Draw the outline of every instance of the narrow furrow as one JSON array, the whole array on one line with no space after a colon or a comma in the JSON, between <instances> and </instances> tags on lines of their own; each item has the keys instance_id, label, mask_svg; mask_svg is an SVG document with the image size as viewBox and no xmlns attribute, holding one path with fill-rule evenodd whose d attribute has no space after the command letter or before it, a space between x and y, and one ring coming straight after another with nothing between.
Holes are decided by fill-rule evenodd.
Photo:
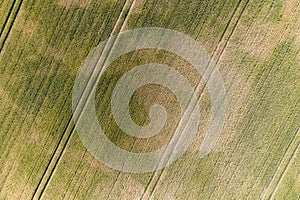
<instances>
[{"instance_id":1,"label":"narrow furrow","mask_svg":"<svg viewBox=\"0 0 300 200\"><path fill-rule=\"evenodd\" d=\"M233 79L229 85L227 89L227 91L229 91L231 90L233 86L236 81L237 77L239 74L237 73L236 72L233 78ZM252 31L255 27L256 28L254 21L252 21L249 29L247 29L247 31L245 35L247 35L247 39L245 40L249 40L249 35L248 33ZM214 173L217 168L213 167L212 167L213 169L208 177L211 177L213 173ZM214 166L219 162L220 158L221 157L218 157L212 166ZM263 5L262 7L261 5L260 8L257 12L257 15L261 13ZM184 183L185 182L183 182L178 186L178 189L177 187L175 194L179 189ZM240 59L240 63L242 63L244 61L245 57L244 57ZM213 192L210 192L210 194L211 194L209 198L211 198L211 195L213 195ZM229 103L230 101L231 103L231 99L227 99ZM243 97L241 96L239 96L239 99ZM204 183L205 186L208 183ZM186 175L188 172L189 171L186 171ZM229 138L228 136L227 140L228 142L228 138ZM201 171L198 172L201 173ZM242 48L241 45L240 47Z\"/></svg>"},{"instance_id":2,"label":"narrow furrow","mask_svg":"<svg viewBox=\"0 0 300 200\"><path fill-rule=\"evenodd\" d=\"M237 25L247 6L249 2L247 0L241 11L238 15L237 21L233 22L233 18L235 17L237 12L242 4L242 0L240 0L234 10L231 16L229 21L226 26L223 32L219 41L219 45L215 48L212 58L213 58L216 57L217 57L216 63L217 65L219 61L221 56L225 50L229 42L225 42L225 46L220 43L225 39L224 38L228 31L229 33L229 37L224 40L228 41L229 41L231 37L236 29ZM160 181L162 176L165 171L165 167L164 169L163 168L159 173L157 181L155 182L153 187L149 192L149 197L150 199L153 195L156 188ZM201 96L197 99L201 98L202 95L205 88L206 88L206 83L204 87L204 88L201 89L199 84L198 84L195 91L197 92L195 93ZM143 194L140 199L144 199L145 196L150 185L151 180L154 178L154 174L150 179L149 184L148 182L147 186L144 191ZM219 49L221 52L219 56L216 55ZM229 29L231 29L229 27L233 24L234 24L230 31ZM212 60L212 59L208 65L211 64ZM199 92L198 90L200 89L201 91Z\"/></svg>"},{"instance_id":3,"label":"narrow furrow","mask_svg":"<svg viewBox=\"0 0 300 200\"><path fill-rule=\"evenodd\" d=\"M23 2L23 0L15 0L19 2L17 3L15 2L11 12L10 13L10 17L8 18L6 24L5 22L7 28L5 29L1 32L0 43L0 55L6 42L10 33L17 16L20 10L21 6ZM3 31L5 31L4 34L4 36L2 35ZM7 24L9 20L10 18L10 20L9 24ZM8 30L6 31L4 30Z\"/></svg>"},{"instance_id":4,"label":"narrow furrow","mask_svg":"<svg viewBox=\"0 0 300 200\"><path fill-rule=\"evenodd\" d=\"M120 172L117 172L116 178L114 180L112 186L110 186L110 192L109 190L107 197L106 195L106 199L110 199L109 198L114 189L116 184L119 179L120 176L122 172L118 171ZM80 190L80 186L83 184L81 184L84 178L82 178L81 183L80 183L78 188L76 192L76 195ZM89 169L91 165L91 163L88 167L88 169L84 175L82 176L85 177L89 171ZM95 171L95 172L92 177L92 182L93 180L96 176L97 171ZM151 11L150 9L147 13L146 17L147 19L147 17L151 12ZM124 22L124 27L126 24L126 20L129 18L127 17ZM140 16L139 14L137 21L136 19L136 23L139 20ZM144 5L148 3L148 0L146 0L146 3L145 1ZM157 1L158 0L156 0L153 3L154 6ZM128 17L130 14L131 10L129 10ZM133 143L132 147L131 145L131 150L132 148L133 147L135 143ZM134 5L133 3L131 8L133 8ZM128 60L129 60L132 58L130 57ZM134 3L136 1L132 2ZM89 189L90 188L86 189L89 190ZM85 152L87 151L86 149ZM122 31L122 28L121 29Z\"/></svg>"},{"instance_id":5,"label":"narrow furrow","mask_svg":"<svg viewBox=\"0 0 300 200\"><path fill-rule=\"evenodd\" d=\"M133 0L131 4L130 1L126 1L124 5L118 20L115 24L114 28L112 32L112 34L116 33L121 32L125 24L125 20L127 19L126 15L124 21L122 24L120 22L122 14L124 13L126 9L133 5L134 1ZM80 164L82 163L87 152L87 150L86 148L80 160L77 168L73 177L70 181L65 191L63 198L67 198L66 197L68 190L70 187L77 174L77 172L79 169ZM74 198L76 198L78 192L79 192L81 184L79 184L79 186L76 192L75 193ZM73 132L76 130L72 130L70 134L74 134ZM86 172L86 174L89 170L89 166ZM128 15L130 11L130 8L129 11L127 14ZM114 186L110 187L113 188L113 187ZM118 173L117 176L118 178ZM100 56L101 58L101 55Z\"/></svg>"},{"instance_id":6,"label":"narrow furrow","mask_svg":"<svg viewBox=\"0 0 300 200\"><path fill-rule=\"evenodd\" d=\"M262 95L260 95L260 100L259 100L257 105L255 108L255 109L251 115L251 118L245 126L242 132L243 132L248 129L251 124L252 120L254 120L255 114L261 106L261 105L263 101L261 100L265 97L266 93L266 90L265 92L264 90ZM239 148L246 136L245 137L245 133L239 140L236 145L234 149L231 154L230 159L230 161L233 157L235 152L239 150ZM263 81L263 83L261 87L258 89L261 91L266 82L268 78L271 78L270 73L271 75L272 67L269 68L271 69L268 69L266 77ZM238 169L240 165L237 165L234 171L231 175L230 180L229 178L228 183L231 182L235 175L236 170ZM240 154L243 155L248 148L249 147L244 147L243 149L243 153ZM239 162L242 162L243 158L242 160L241 158ZM226 170L226 168L225 167L224 174ZM245 103L248 105L249 102ZM224 194L222 195L221 193L222 197ZM228 185L227 186L228 188Z\"/></svg>"},{"instance_id":7,"label":"narrow furrow","mask_svg":"<svg viewBox=\"0 0 300 200\"><path fill-rule=\"evenodd\" d=\"M18 90L16 96L16 101L20 100L21 99L26 95L30 95L27 93L24 94L19 91ZM4 87L8 87L8 86L11 82L9 81L13 80L13 75L16 69L17 71L18 67L15 67L12 72L9 80ZM14 66L19 66L19 64L23 55L23 51L21 51L20 55L19 55L17 60L14 64ZM39 81L37 80L31 79L30 82L31 83L27 85L25 91L29 91L30 87L36 83L33 81ZM17 142L10 142L9 139L11 138L6 139L5 137L5 140L1 141L4 142L0 145L6 145L6 143L13 143L15 144ZM28 104L28 107L25 109L31 110L35 104L34 103L32 104ZM49 43L48 43L44 52L43 51L43 55L45 55L48 48L50 46ZM21 49L25 49L29 43L30 37L28 37L26 43L26 47L25 47ZM50 41L57 39L53 37L56 34L52 34ZM25 125L25 121L27 120L24 120L21 124L20 129ZM39 61L39 65L41 64L42 60L42 55ZM15 139L13 136L15 135L8 135L15 140L16 140L16 136ZM7 131L10 132L14 133L16 130L11 130ZM41 87L38 87L37 94L41 89ZM61 30L55 29L53 33L57 32L55 31L59 31ZM37 74L37 70L35 70L34 74L36 75ZM39 85L41 85L43 81L41 81L40 80ZM7 120L4 117L3 122ZM31 7L32 5L33 7L34 2L33 0ZM14 124L15 120L11 123ZM12 115L14 114L10 113L8 114ZM18 119L13 119L16 120L20 120ZM58 27L60 26L55 26ZM32 52L35 53L37 52ZM35 77L37 76L33 76ZM9 117L8 115L7 117ZM27 18L26 19L27 21ZM7 140L9 141L6 141Z\"/></svg>"},{"instance_id":8,"label":"narrow furrow","mask_svg":"<svg viewBox=\"0 0 300 200\"><path fill-rule=\"evenodd\" d=\"M272 71L273 67L270 67L267 73L266 79L264 80L262 86L258 89L261 91L266 82L269 76L269 79L271 79L270 74ZM237 144L235 148L232 152L231 157L231 159L234 153L234 152L238 150L239 145L243 139L244 139L245 135L243 135ZM243 130L247 130L250 124L254 118L254 115L251 115L251 119L248 122L248 123ZM254 114L256 111L261 105L262 104L262 100L260 100L258 104L253 112ZM279 37L282 38L278 41L282 41L286 35L287 32L285 32ZM264 91L262 95L260 95L260 99L262 99L265 97L267 91ZM285 60L288 58L284 57L281 61L279 65L279 66L283 65L284 61ZM242 156L245 152L249 147L250 146L248 146L244 148L242 154L241 152ZM229 179L231 179L235 176L235 172L233 172L231 178ZM237 165L235 171L238 169L240 165ZM241 163L243 160L242 158L239 162ZM287 30L289 25L287 25L286 30ZM249 104L249 100L246 104L248 105ZM288 49L285 51L289 51L289 47ZM224 174L226 170L225 168L224 172ZM274 55L274 52L271 54ZM271 66L274 64L270 64Z\"/></svg>"},{"instance_id":9,"label":"narrow furrow","mask_svg":"<svg viewBox=\"0 0 300 200\"><path fill-rule=\"evenodd\" d=\"M75 126L72 122L72 116L71 116L63 133L59 141L56 146L55 150L52 157L49 162L49 164L44 173L41 183L38 186L32 198L33 199L37 198L40 199L43 195L48 185L61 158L64 153L67 146L69 142L73 132L74 132ZM111 46L106 46L105 49L108 48L108 52L109 50L110 52L113 47L115 41L114 39ZM80 116L81 110L84 108L80 108L79 109L77 105L76 108L74 112L79 113L79 117ZM117 21L119 23L124 23L119 21L122 20L122 12L121 13ZM124 11L127 0L124 4L122 11L123 11ZM88 81L87 85L90 84L94 87L95 83L89 83ZM78 105L82 101L86 101L81 99L79 100L81 101L76 104ZM120 24L115 23L115 27L116 27ZM116 31L114 27L112 34ZM74 120L76 125L76 121L79 118L75 119ZM91 91L88 91L88 95L89 95ZM42 182L46 182L43 184L41 184ZM77 110L80 109L79 111Z\"/></svg>"},{"instance_id":10,"label":"narrow furrow","mask_svg":"<svg viewBox=\"0 0 300 200\"><path fill-rule=\"evenodd\" d=\"M0 39L2 36L2 34L5 28L6 27L10 17L11 17L12 12L16 2L18 1L16 0L14 0L11 5L9 9L8 13L5 19L4 23L1 28L0 33Z\"/></svg>"},{"instance_id":11,"label":"narrow furrow","mask_svg":"<svg viewBox=\"0 0 300 200\"><path fill-rule=\"evenodd\" d=\"M16 133L14 132L18 133L21 130L24 125L26 125L27 119L27 117L29 117L28 113L27 115L24 119L22 123L21 121L21 126L19 126L19 130L11 130L11 132ZM44 79L40 81L40 86L36 93L37 96L38 95L40 90L44 87L49 88L51 85L51 83L46 84L41 87L44 82ZM19 137L13 137L13 141L9 143L13 143L14 145L18 145L20 141L18 141L17 138ZM31 125L29 125L29 129L30 129L34 126L34 122L36 119L37 115L35 115L33 120L31 121ZM27 151L23 148L26 148L26 146L25 144L22 148L21 152ZM49 46L49 42L48 44L45 51L44 52L44 56ZM35 104L36 103L32 103L29 109L31 109ZM53 38L52 36L56 34L52 34L51 39L50 37L50 42L52 39L56 39L58 38ZM28 91L30 86L31 85L28 85L26 91ZM53 70L55 71L55 75L54 76L56 77L57 70ZM40 63L42 62L42 58L41 56L39 64ZM34 172L32 169L30 176ZM38 109L39 110L40 108L43 104L41 104ZM34 0L31 5L32 7L34 3ZM36 101L38 99L36 95ZM22 56L20 54L19 58ZM35 74L37 73L35 70ZM17 62L19 62L19 59L18 60ZM9 152L8 150L7 155ZM57 29L53 30L56 31L56 30ZM60 26L55 26L58 27ZM57 30L60 31L62 30ZM15 119L18 120L20 119ZM7 148L10 149L12 148ZM18 139L20 140L20 138ZM16 160L15 162L17 162ZM21 53L22 55L22 52ZM50 64L51 66L51 63ZM33 83L34 85L34 82Z\"/></svg>"},{"instance_id":12,"label":"narrow furrow","mask_svg":"<svg viewBox=\"0 0 300 200\"><path fill-rule=\"evenodd\" d=\"M255 70L253 67L252 74ZM245 103L248 104L249 103L249 101ZM240 139L240 142L243 138ZM232 158L232 154L230 159ZM225 170L224 170L224 173L225 173ZM266 19L263 20L265 21ZM241 142L237 143L238 144ZM233 150L232 152L234 152ZM269 9L270 10L270 9ZM247 35L247 34L246 34ZM264 36L265 37L265 36ZM283 37L283 36L282 36ZM249 77L248 77L249 78ZM233 153L232 153L233 154ZM226 169L226 168L225 168Z\"/></svg>"},{"instance_id":13,"label":"narrow furrow","mask_svg":"<svg viewBox=\"0 0 300 200\"><path fill-rule=\"evenodd\" d=\"M279 131L281 130L285 130L285 128L287 128L288 123L289 125L290 120L293 120L293 118L291 118L293 115L293 111L292 114L288 113L287 114L284 118L287 119L282 125L281 127L277 129L276 134L277 132L278 136L275 140L275 142L272 141L268 147L267 152L269 152L268 156L267 156L268 158L272 156L272 152L274 152L272 148L276 147L276 146L281 144L282 142L283 141L278 138L280 136ZM281 164L285 158L286 151L289 149L291 144L295 138L295 135L293 135L293 136L287 147L288 148L283 152L283 156L280 159L275 170L274 174L270 177L270 181L267 185L267 189L268 188L271 181L274 177L277 172L278 168ZM258 174L258 178L263 172L263 170L267 170L267 162L268 160L266 159L261 169ZM292 111L292 109L298 106L299 101L298 99L298 103L296 100L295 104L290 107ZM253 185L247 196L249 196L256 183L259 180L256 180ZM265 193L266 190L262 190L260 197L261 195Z\"/></svg>"},{"instance_id":14,"label":"narrow furrow","mask_svg":"<svg viewBox=\"0 0 300 200\"><path fill-rule=\"evenodd\" d=\"M288 146L285 150L283 155L278 164L276 169L269 182L266 188L261 195L261 199L273 199L275 193L283 177L296 154L297 150L299 150L300 144L300 136L299 138L300 132L300 126L296 131Z\"/></svg>"},{"instance_id":15,"label":"narrow furrow","mask_svg":"<svg viewBox=\"0 0 300 200\"><path fill-rule=\"evenodd\" d=\"M37 185L33 194L32 198L34 198L36 195L40 187L41 187L42 181L44 181L45 174L46 174L50 166L52 160L53 160L57 150L58 150L60 144L64 136L64 134L62 134L59 138L59 139L54 148L54 150L49 160L41 177L38 184ZM62 13L65 11L68 13L69 13L69 9L65 8ZM68 124L71 123L71 118L69 118L68 123ZM65 126L63 133L65 133L67 126ZM52 34L55 35L62 35L63 37L63 33L59 34ZM86 12L85 11L81 17L82 18ZM67 50L70 46L70 43L69 46L68 45ZM78 27L80 23L78 23L77 25ZM45 142L46 143L47 143L48 138ZM42 153L44 151L41 151L41 155ZM63 20L58 20L61 21L65 21ZM71 16L70 21L72 18ZM65 54L67 51L66 49ZM66 14L66 15L67 16L68 14ZM44 145L45 146L46 144L44 144ZM58 25L57 27L59 27ZM50 136L49 134L48 136ZM66 101L65 102L66 104ZM54 125L53 126L54 128ZM41 168L41 165L40 166Z\"/></svg>"}]
</instances>

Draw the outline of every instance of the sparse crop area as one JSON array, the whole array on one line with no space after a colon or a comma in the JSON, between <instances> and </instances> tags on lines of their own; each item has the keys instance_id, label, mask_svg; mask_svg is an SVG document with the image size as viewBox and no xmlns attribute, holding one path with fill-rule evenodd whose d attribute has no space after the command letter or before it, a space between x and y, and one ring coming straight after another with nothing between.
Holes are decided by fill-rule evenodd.
<instances>
[{"instance_id":1,"label":"sparse crop area","mask_svg":"<svg viewBox=\"0 0 300 200\"><path fill-rule=\"evenodd\" d=\"M300 199L300 41L300 3L296 0L191 0L120 0L0 0L0 170L0 199L185 199ZM169 166L158 171L146 173L126 173L111 169L93 157L83 144L78 135L72 115L72 91L77 72L89 53L101 42L113 35L127 30L143 27L160 27L179 31L191 37L204 47L217 65L225 85L228 104L225 124L214 148L208 156L200 159L198 152L207 131L211 114L211 102L209 92L205 84L190 63L175 54L162 50L147 49L130 52L116 59L105 72L97 85L92 85L96 90L96 105L97 117L107 137L115 144L125 150L135 152L144 152L155 151L168 143L180 118L180 106L174 94L167 88L154 84L148 84L136 90L130 102L130 113L134 122L141 126L150 124L149 110L152 105L158 103L166 108L168 116L165 126L159 134L147 139L136 138L128 135L118 127L111 110L111 95L118 80L128 71L139 65L149 63L161 63L172 67L185 77L194 88L200 87L196 95L199 100L201 120L196 139L185 154ZM114 42L105 44L108 51L115 46ZM104 59L107 55L103 53L98 59Z\"/></svg>"}]
</instances>

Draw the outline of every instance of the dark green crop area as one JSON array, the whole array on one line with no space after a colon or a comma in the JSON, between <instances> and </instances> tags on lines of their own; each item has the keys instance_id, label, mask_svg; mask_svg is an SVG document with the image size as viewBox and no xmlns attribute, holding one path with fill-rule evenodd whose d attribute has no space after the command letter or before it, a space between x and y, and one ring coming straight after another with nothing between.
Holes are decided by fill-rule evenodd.
<instances>
[{"instance_id":1,"label":"dark green crop area","mask_svg":"<svg viewBox=\"0 0 300 200\"><path fill-rule=\"evenodd\" d=\"M0 186L0 199L190 199L300 199L300 40L300 6L298 1L292 0L139 0L0 0ZM96 105L97 117L107 137L116 145L128 151L137 152L155 151L168 144L180 118L180 106L174 94L167 88L154 84L148 84L135 91L129 105L131 117L136 124L143 126L150 123L149 108L157 103L165 107L168 113L168 118L165 126L159 134L147 139L139 139L128 135L118 127L111 110L111 96L117 82L128 71L139 65L150 63L165 64L175 69L187 79L194 88L198 85L202 94L198 94L201 120L196 140L192 143L186 153L168 167L152 173L125 173L109 168L92 156L83 145L76 130L72 114L72 90L78 70L90 52L102 41L119 32L141 27L160 27L175 30L191 37L204 47L217 65L225 85L228 104L225 124L215 146L210 154L204 158L199 158L198 152L208 128L211 115L211 101L208 89L192 65L178 55L162 50L147 49L130 52L116 59L103 74L97 85L93 85L96 90Z\"/></svg>"}]
</instances>

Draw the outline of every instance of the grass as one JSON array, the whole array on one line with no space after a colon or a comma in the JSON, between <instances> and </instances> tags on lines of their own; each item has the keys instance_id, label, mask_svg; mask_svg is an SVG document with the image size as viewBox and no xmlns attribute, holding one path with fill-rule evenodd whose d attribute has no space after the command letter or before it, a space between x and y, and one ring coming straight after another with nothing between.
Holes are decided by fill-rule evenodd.
<instances>
[{"instance_id":1,"label":"grass","mask_svg":"<svg viewBox=\"0 0 300 200\"><path fill-rule=\"evenodd\" d=\"M130 10L131 1L93 1L81 4L77 1L29 1L24 1L18 13L15 5L6 24L5 20L14 2L10 1L0 3L0 25L3 31L0 41L4 45L0 55L0 187L0 199L25 199L42 195L46 199L70 198L81 199L137 199L141 197L159 199L258 199L265 194L275 199L299 199L299 163L297 145L299 134L299 102L300 90L299 57L300 47L297 40L299 36L299 6L296 1L257 1L236 0L192 1L136 0ZM204 46L219 65L227 90L229 103L228 114L224 129L213 152L204 159L199 159L197 152L207 130L210 113L210 100L207 90L200 99L201 115L201 124L197 138L186 154L169 167L154 173L136 174L122 173L106 167L91 156L82 144L74 128L74 124L71 120L71 93L77 71L90 50L114 32L118 32L122 28L127 29L156 26L173 29L187 34ZM114 62L101 79L97 87L97 115L109 138L122 148L137 152L155 150L167 143L178 117L179 107L174 96L165 88L154 85L145 86L136 91L131 101L131 115L137 124L149 124L148 109L155 102L159 102L167 108L170 117L162 133L150 139L136 139L125 134L117 127L110 110L110 95L118 79L127 71L137 65L152 62L163 63L173 67L186 77L195 88L200 78L186 61L175 55L164 51L142 50L124 55Z\"/></svg>"}]
</instances>

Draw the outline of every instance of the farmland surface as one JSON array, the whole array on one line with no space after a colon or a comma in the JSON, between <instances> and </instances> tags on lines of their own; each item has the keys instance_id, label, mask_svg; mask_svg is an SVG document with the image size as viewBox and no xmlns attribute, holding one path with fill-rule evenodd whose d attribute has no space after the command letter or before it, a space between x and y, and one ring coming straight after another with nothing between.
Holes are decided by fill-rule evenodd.
<instances>
[{"instance_id":1,"label":"farmland surface","mask_svg":"<svg viewBox=\"0 0 300 200\"><path fill-rule=\"evenodd\" d=\"M300 199L300 1L294 0L107 0L0 0L0 199L190 199ZM225 84L227 99L226 119L222 131L212 152L204 158L199 158L198 151L209 126L211 101L208 89L191 64L175 54L162 50L144 49L127 53L114 61L101 77L97 85L96 104L97 117L108 138L121 148L134 152L145 152L157 150L169 142L180 116L180 107L175 96L167 88L153 84L145 85L136 90L130 102L130 113L136 124L143 126L149 123L148 109L155 103L163 105L168 113L168 118L164 127L159 134L148 139L138 139L128 135L120 129L114 119L111 109L110 101L114 87L123 74L141 64L152 63L167 64L184 76L194 88L199 88L197 96L199 100L201 121L196 138L185 154L168 167L150 173L126 173L111 169L93 157L84 146L77 133L72 115L72 91L77 72L89 53L101 42L113 35L127 30L143 27L160 27L178 31L192 38L204 47L217 65ZM111 49L115 43L108 43L106 48Z\"/></svg>"}]
</instances>

